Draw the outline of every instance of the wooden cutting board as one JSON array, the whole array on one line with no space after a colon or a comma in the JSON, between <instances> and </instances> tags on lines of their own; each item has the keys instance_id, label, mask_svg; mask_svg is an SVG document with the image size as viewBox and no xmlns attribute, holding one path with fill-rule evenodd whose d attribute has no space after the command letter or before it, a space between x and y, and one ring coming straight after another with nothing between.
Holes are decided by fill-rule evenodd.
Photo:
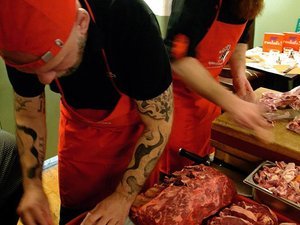
<instances>
[{"instance_id":1,"label":"wooden cutting board","mask_svg":"<svg viewBox=\"0 0 300 225\"><path fill-rule=\"evenodd\" d=\"M300 135L286 129L286 127L288 120L277 121L271 131L274 137L273 143L267 143L260 140L255 136L254 132L249 129L245 128L240 125L235 123L229 116L226 112L221 115L213 122L212 131L212 140L227 146L237 149L239 149L247 153L260 157L264 159L268 159L272 161L277 160L285 160L294 161L300 163ZM268 91L277 92L272 90L264 88L258 88L255 92L258 98L260 98L262 93Z\"/></svg>"}]
</instances>

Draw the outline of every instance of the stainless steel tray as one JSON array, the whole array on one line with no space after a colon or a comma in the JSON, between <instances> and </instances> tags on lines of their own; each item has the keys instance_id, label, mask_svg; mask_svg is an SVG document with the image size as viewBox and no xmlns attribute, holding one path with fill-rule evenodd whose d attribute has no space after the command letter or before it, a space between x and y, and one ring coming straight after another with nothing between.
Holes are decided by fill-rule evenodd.
<instances>
[{"instance_id":1,"label":"stainless steel tray","mask_svg":"<svg viewBox=\"0 0 300 225\"><path fill-rule=\"evenodd\" d=\"M267 189L262 187L256 183L253 179L254 175L261 169L264 167L262 166L273 166L277 165L273 162L267 160L267 161L262 162L254 171L243 180L243 182L264 193L272 197L273 198L278 200L298 210L300 210L300 204L295 203L295 202L289 200L282 197L276 196L270 191Z\"/></svg>"}]
</instances>

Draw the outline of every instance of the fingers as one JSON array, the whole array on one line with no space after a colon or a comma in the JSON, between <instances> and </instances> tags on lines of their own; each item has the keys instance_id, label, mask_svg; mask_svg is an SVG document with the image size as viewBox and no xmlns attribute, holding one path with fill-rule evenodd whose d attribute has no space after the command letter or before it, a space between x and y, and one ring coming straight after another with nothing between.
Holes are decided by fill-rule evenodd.
<instances>
[{"instance_id":1,"label":"fingers","mask_svg":"<svg viewBox=\"0 0 300 225\"><path fill-rule=\"evenodd\" d=\"M84 219L80 225L120 225L122 224L118 221L112 218L107 218L100 216L95 213L93 213L89 212Z\"/></svg>"},{"instance_id":2,"label":"fingers","mask_svg":"<svg viewBox=\"0 0 300 225\"><path fill-rule=\"evenodd\" d=\"M17 210L17 212L21 219L23 224L26 225L54 225L50 209L48 207L44 208L39 206L28 206L20 205Z\"/></svg>"},{"instance_id":3,"label":"fingers","mask_svg":"<svg viewBox=\"0 0 300 225\"><path fill-rule=\"evenodd\" d=\"M50 216L46 216L45 218L45 213L33 211L32 212L26 213L22 213L20 216L21 220L24 225L53 225L52 217Z\"/></svg>"},{"instance_id":4,"label":"fingers","mask_svg":"<svg viewBox=\"0 0 300 225\"><path fill-rule=\"evenodd\" d=\"M97 220L94 215L90 212L88 212L86 216L80 225L85 225L94 224L95 220L96 222Z\"/></svg>"},{"instance_id":5,"label":"fingers","mask_svg":"<svg viewBox=\"0 0 300 225\"><path fill-rule=\"evenodd\" d=\"M252 125L251 123L251 128L254 132L256 137L264 143L268 143L267 144L274 142L274 135L271 129L273 126L272 124L268 122L268 121L264 116L263 118L263 114L265 111L266 110L258 105L254 105L257 107L257 114L254 114L252 120L251 119Z\"/></svg>"}]
</instances>

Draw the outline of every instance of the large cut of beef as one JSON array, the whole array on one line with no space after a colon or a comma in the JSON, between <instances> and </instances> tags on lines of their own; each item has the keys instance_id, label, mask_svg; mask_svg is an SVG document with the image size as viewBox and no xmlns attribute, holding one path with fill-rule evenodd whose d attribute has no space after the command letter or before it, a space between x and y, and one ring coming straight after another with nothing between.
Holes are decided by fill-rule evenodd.
<instances>
[{"instance_id":1,"label":"large cut of beef","mask_svg":"<svg viewBox=\"0 0 300 225\"><path fill-rule=\"evenodd\" d=\"M239 201L222 210L219 214L219 216L214 217L209 221L208 225L278 225L278 220L276 214L270 209L266 206L261 204L255 203L251 203L243 201Z\"/></svg>"},{"instance_id":2,"label":"large cut of beef","mask_svg":"<svg viewBox=\"0 0 300 225\"><path fill-rule=\"evenodd\" d=\"M214 168L202 165L197 165L195 166L186 166L183 170L173 173L171 178L167 178L164 183L156 186L150 189L145 193L138 196L132 208L131 215L132 220L138 225L200 225L204 219L214 214L224 207L231 203L236 194L236 190L232 181L225 175L215 169Z\"/></svg>"}]
</instances>

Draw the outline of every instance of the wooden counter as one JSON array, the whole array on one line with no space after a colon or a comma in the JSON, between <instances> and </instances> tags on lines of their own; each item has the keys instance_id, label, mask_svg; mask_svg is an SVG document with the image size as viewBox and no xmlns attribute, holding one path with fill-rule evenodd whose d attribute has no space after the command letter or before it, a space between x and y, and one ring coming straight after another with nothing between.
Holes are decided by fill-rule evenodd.
<instances>
[{"instance_id":1,"label":"wooden counter","mask_svg":"<svg viewBox=\"0 0 300 225\"><path fill-rule=\"evenodd\" d=\"M257 138L251 130L242 127L229 118L228 112L227 114L226 112L221 115L213 122L212 129L212 145L221 150L228 153L233 154L237 151L243 152L251 157L258 157L263 159L267 159L273 161L278 161L282 160L288 162L294 162L300 166L300 135L286 129L287 120L277 121L272 129L272 132L274 136L274 141L268 144L261 141ZM258 97L260 97L262 93L268 91L273 91L265 88L259 88L255 91Z\"/></svg>"}]
</instances>

